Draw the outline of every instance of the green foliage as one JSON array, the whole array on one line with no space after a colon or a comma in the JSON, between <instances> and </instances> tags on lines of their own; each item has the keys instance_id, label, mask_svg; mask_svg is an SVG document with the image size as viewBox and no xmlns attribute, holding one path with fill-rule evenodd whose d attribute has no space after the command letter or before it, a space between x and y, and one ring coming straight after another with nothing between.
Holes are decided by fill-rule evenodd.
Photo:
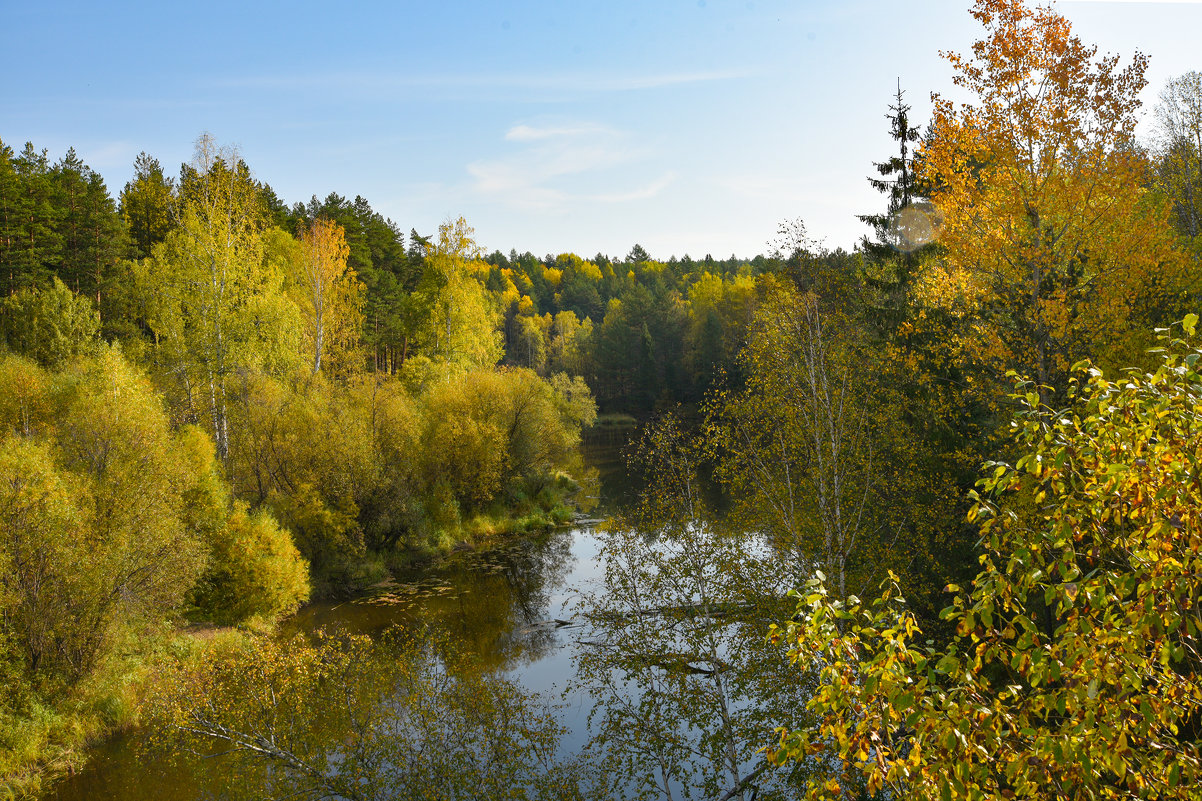
<instances>
[{"instance_id":1,"label":"green foliage","mask_svg":"<svg viewBox=\"0 0 1202 801\"><path fill-rule=\"evenodd\" d=\"M708 434L719 477L733 491L735 512L746 528L770 534L798 576L808 575L815 565L828 572L841 598L881 572L881 564L900 561L899 532L907 526L906 507L900 500L923 478L908 470L914 443L893 403L900 403L876 374L860 368L868 350L854 319L825 310L818 298L780 285L770 290L758 310L750 340L739 359L747 384L741 392L715 393L709 406Z\"/></svg>"},{"instance_id":2,"label":"green foliage","mask_svg":"<svg viewBox=\"0 0 1202 801\"><path fill-rule=\"evenodd\" d=\"M496 310L477 276L486 266L479 259L479 249L473 238L474 232L462 217L453 223L447 222L440 226L438 241L431 249L427 261L433 284L430 288L431 312L425 333L428 355L442 362L467 367L490 367L500 360L502 353Z\"/></svg>"},{"instance_id":3,"label":"green foliage","mask_svg":"<svg viewBox=\"0 0 1202 801\"><path fill-rule=\"evenodd\" d=\"M449 545L461 536L460 524L485 510L495 517L532 511L519 497L536 498L547 488L555 498L538 506L548 513L567 490L556 479L561 472L581 473L577 449L581 429L595 419L595 406L583 381L560 375L547 382L529 370L467 371L414 357L406 368L428 367L427 385L412 395L401 381L375 376L345 384L309 374L285 382L257 372L245 374L232 411L234 437L230 465L236 495L255 503L269 505L313 566L316 579L344 590L374 577L355 573L366 548L386 550L403 545L422 547L445 536Z\"/></svg>"},{"instance_id":4,"label":"green foliage","mask_svg":"<svg viewBox=\"0 0 1202 801\"><path fill-rule=\"evenodd\" d=\"M74 619L80 604L86 605L90 594L88 564L91 554L86 539L86 518L73 500L75 487L55 466L50 448L10 436L0 443L0 581L0 601L7 646L19 655L30 673L52 666L79 671L92 663L99 633Z\"/></svg>"},{"instance_id":5,"label":"green foliage","mask_svg":"<svg viewBox=\"0 0 1202 801\"><path fill-rule=\"evenodd\" d=\"M49 289L27 287L0 301L0 332L9 350L29 357L46 366L61 364L71 357L85 353L96 344L99 327L98 317L92 304L87 298L75 294L56 277Z\"/></svg>"},{"instance_id":6,"label":"green foliage","mask_svg":"<svg viewBox=\"0 0 1202 801\"><path fill-rule=\"evenodd\" d=\"M1082 384L1074 382L1065 409L1043 407L1033 386L1020 383L1015 399L1026 405L1013 430L1023 453L1013 464L990 464L972 517L980 522L985 554L970 592L960 592L945 614L958 625L956 640L944 651L913 646L916 625L891 586L873 606L831 603L818 582L801 596L795 620L782 629L797 662L820 672L819 686L808 706L820 717L818 725L783 734L776 760L797 760L829 777L810 786L809 798L838 798L845 787L887 788L909 798L1044 798L1050 790L1064 798L1191 798L1200 779L1195 727L1202 705L1198 679L1201 581L1199 519L1202 497L1193 479L1202 459L1194 418L1202 398L1202 376L1194 370L1201 353L1193 343L1197 316L1189 314L1183 325L1190 340L1169 340L1154 373L1131 371L1113 381L1085 363Z\"/></svg>"},{"instance_id":7,"label":"green foliage","mask_svg":"<svg viewBox=\"0 0 1202 801\"><path fill-rule=\"evenodd\" d=\"M102 178L79 159L72 147L52 169L51 178L54 185L54 203L63 215L57 227L62 239L61 255L54 267L55 274L75 291L94 300L98 307L102 306L102 298L111 287L112 267L126 251L128 240L124 221L118 213Z\"/></svg>"},{"instance_id":8,"label":"green foliage","mask_svg":"<svg viewBox=\"0 0 1202 801\"><path fill-rule=\"evenodd\" d=\"M204 424L214 438L220 458L226 459L230 448L229 411L230 378L236 370L271 365L271 353L300 329L298 311L282 297L284 278L278 265L266 260L264 222L258 187L250 177L249 168L232 153L219 152L208 135L198 140L194 165L185 166L180 187L180 224L153 250L153 257L140 265L138 279L149 325L156 335L158 362L174 389L174 400L186 421Z\"/></svg>"},{"instance_id":9,"label":"green foliage","mask_svg":"<svg viewBox=\"0 0 1202 801\"><path fill-rule=\"evenodd\" d=\"M579 469L576 452L582 427L592 424L597 411L584 381L559 374L550 383L527 369L469 372L459 380L434 385L423 398L424 425L420 443L420 475L435 492L438 507L448 509L452 506L468 513L490 504L504 489L511 492L520 486L538 492L538 484L549 481L557 470Z\"/></svg>"},{"instance_id":10,"label":"green foliage","mask_svg":"<svg viewBox=\"0 0 1202 801\"><path fill-rule=\"evenodd\" d=\"M651 290L637 283L609 303L604 320L593 329L590 380L605 407L642 413L652 410L660 400L670 395L670 388L680 386L683 380L682 335L686 320L686 312L679 293L660 283Z\"/></svg>"},{"instance_id":11,"label":"green foliage","mask_svg":"<svg viewBox=\"0 0 1202 801\"><path fill-rule=\"evenodd\" d=\"M7 374L34 379L34 388L25 394L23 418L0 440L5 454L6 517L0 537L0 554L9 566L2 581L7 595L4 629L21 645L27 670L76 680L88 674L105 653L114 627L153 622L177 607L201 568L201 533L184 497L197 481L185 468L184 450L169 428L160 403L144 378L126 364L117 350L105 349L93 361L81 363L53 383L13 358L6 361ZM57 419L31 425L28 408L55 408Z\"/></svg>"},{"instance_id":12,"label":"green foliage","mask_svg":"<svg viewBox=\"0 0 1202 801\"><path fill-rule=\"evenodd\" d=\"M266 508L250 514L244 504L237 504L222 529L218 531L212 543L209 563L196 591L196 602L200 609L218 623L235 624L254 617L272 621L293 613L309 596L310 590L307 564L300 556L288 531L282 528Z\"/></svg>"},{"instance_id":13,"label":"green foliage","mask_svg":"<svg viewBox=\"0 0 1202 801\"><path fill-rule=\"evenodd\" d=\"M343 589L357 582L347 577L364 551L362 528L358 520L359 504L370 498L383 479L371 428L370 411L353 405L345 387L305 372L293 381L278 380L260 373L245 373L231 409L234 435L229 468L236 496L271 508L276 518L291 532L302 555L311 563L316 577L328 578Z\"/></svg>"},{"instance_id":14,"label":"green foliage","mask_svg":"<svg viewBox=\"0 0 1202 801\"><path fill-rule=\"evenodd\" d=\"M134 161L135 175L124 187L120 194L119 210L129 229L137 258L143 258L150 256L155 246L165 239L172 225L176 201L174 180L165 175L159 161L142 151Z\"/></svg>"},{"instance_id":15,"label":"green foliage","mask_svg":"<svg viewBox=\"0 0 1202 801\"><path fill-rule=\"evenodd\" d=\"M128 247L125 227L100 175L81 162L72 147L57 164L51 165L45 150L38 151L28 142L19 155L0 140L0 266L0 287L6 296L24 287L48 287L52 277L59 277L71 289L93 299L99 305L111 279L111 268Z\"/></svg>"},{"instance_id":16,"label":"green foliage","mask_svg":"<svg viewBox=\"0 0 1202 801\"><path fill-rule=\"evenodd\" d=\"M470 373L461 379L433 386L423 398L423 430L420 443L421 474L429 486L438 490L442 507L447 508L453 503L456 507L478 508L492 499L500 489L506 465L506 430L491 420L496 393L501 389L501 379L492 372Z\"/></svg>"},{"instance_id":17,"label":"green foliage","mask_svg":"<svg viewBox=\"0 0 1202 801\"><path fill-rule=\"evenodd\" d=\"M897 236L898 214L914 200L923 195L923 187L918 187L915 175L913 151L919 139L918 127L911 124L910 105L904 102L904 94L899 81L893 104L889 106L890 137L897 143L897 154L882 162L873 163L880 178L868 178L871 187L889 198L885 214L858 215L858 219L872 227L876 236L876 242L863 239L863 249L869 258L877 262L894 260L898 248L911 253L917 243L905 241ZM913 262L906 261L904 266L912 266Z\"/></svg>"},{"instance_id":18,"label":"green foliage","mask_svg":"<svg viewBox=\"0 0 1202 801\"><path fill-rule=\"evenodd\" d=\"M8 292L22 287L46 283L52 272L53 266L61 256L62 237L58 227L66 212L55 203L54 184L46 150L37 151L31 142L27 142L19 155L12 157L12 151L0 145L0 156L7 156L12 170L11 214L6 215L7 239Z\"/></svg>"},{"instance_id":19,"label":"green foliage","mask_svg":"<svg viewBox=\"0 0 1202 801\"><path fill-rule=\"evenodd\" d=\"M380 577L376 576L365 579L359 575L359 564L365 552L361 528L357 518L358 508L347 498L328 499L311 483L299 483L291 494L274 497L272 505L281 520L291 532L301 553L314 564L319 577L330 582L335 592L344 592L362 587Z\"/></svg>"},{"instance_id":20,"label":"green foliage","mask_svg":"<svg viewBox=\"0 0 1202 801\"><path fill-rule=\"evenodd\" d=\"M426 523L420 501L421 490L417 455L422 424L420 406L398 380L374 377L367 377L349 390L356 414L371 422L371 433L380 468L378 479L360 502L360 515L367 544L375 550L386 551L401 545L416 545L424 536Z\"/></svg>"}]
</instances>

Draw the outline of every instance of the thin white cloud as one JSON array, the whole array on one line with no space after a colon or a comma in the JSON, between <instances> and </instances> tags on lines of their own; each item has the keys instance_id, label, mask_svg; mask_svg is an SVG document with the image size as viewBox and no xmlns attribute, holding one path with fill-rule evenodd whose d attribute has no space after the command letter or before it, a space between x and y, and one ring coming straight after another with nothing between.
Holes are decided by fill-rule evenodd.
<instances>
[{"instance_id":1,"label":"thin white cloud","mask_svg":"<svg viewBox=\"0 0 1202 801\"><path fill-rule=\"evenodd\" d=\"M592 195L585 198L600 203L611 203L616 204L647 199L657 196L673 182L676 177L675 173L669 172L642 187L637 188L628 192Z\"/></svg>"},{"instance_id":2,"label":"thin white cloud","mask_svg":"<svg viewBox=\"0 0 1202 801\"><path fill-rule=\"evenodd\" d=\"M636 142L630 133L592 123L539 126L524 124L514 125L504 134L504 140L514 144L503 156L471 162L465 167L473 180L472 191L478 196L521 208L542 209L579 202L615 204L645 199L660 193L675 177L670 173L633 187L614 187L624 167L650 158L652 150Z\"/></svg>"},{"instance_id":3,"label":"thin white cloud","mask_svg":"<svg viewBox=\"0 0 1202 801\"><path fill-rule=\"evenodd\" d=\"M1072 2L1081 3L1112 3L1135 4L1192 4L1197 5L1202 4L1202 0L1056 0L1056 2L1068 3Z\"/></svg>"},{"instance_id":4,"label":"thin white cloud","mask_svg":"<svg viewBox=\"0 0 1202 801\"><path fill-rule=\"evenodd\" d=\"M559 137L579 136L609 132L609 130L600 126L590 125L571 127L560 127L538 128L523 124L519 124L509 129L504 136L507 141L535 141Z\"/></svg>"}]
</instances>

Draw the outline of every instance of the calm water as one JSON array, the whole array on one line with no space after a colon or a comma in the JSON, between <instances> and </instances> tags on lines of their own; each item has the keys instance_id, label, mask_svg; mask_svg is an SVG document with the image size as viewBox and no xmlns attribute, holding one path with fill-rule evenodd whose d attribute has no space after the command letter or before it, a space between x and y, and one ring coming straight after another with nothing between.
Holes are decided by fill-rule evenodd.
<instances>
[{"instance_id":1,"label":"calm water","mask_svg":"<svg viewBox=\"0 0 1202 801\"><path fill-rule=\"evenodd\" d=\"M590 527L584 526L531 540L516 541L493 549L454 554L439 563L396 576L395 581L352 601L312 604L285 625L285 633L335 625L356 633L377 634L393 626L411 627L423 624L446 633L479 658L484 667L499 670L531 689L558 699L573 671L570 645L581 631L570 624L577 589L596 584L604 571L597 559L599 544ZM57 782L43 798L64 801L91 801L95 799L125 799L129 801L194 801L213 797L205 788L205 770L186 771L140 757L140 735L136 732L116 739L99 748L81 772ZM587 461L601 473L598 515L628 502L634 490L621 467L620 454L629 430L595 432L586 443ZM576 752L587 740L586 719L592 700L570 695L564 698L561 719L570 732L563 745L566 752ZM208 770L221 771L220 759L203 762Z\"/></svg>"}]
</instances>

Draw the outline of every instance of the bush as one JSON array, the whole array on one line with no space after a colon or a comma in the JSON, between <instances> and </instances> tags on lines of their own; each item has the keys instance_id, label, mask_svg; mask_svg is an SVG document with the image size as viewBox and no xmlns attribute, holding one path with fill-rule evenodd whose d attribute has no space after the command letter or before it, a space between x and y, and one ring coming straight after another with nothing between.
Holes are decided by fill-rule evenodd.
<instances>
[{"instance_id":1,"label":"bush","mask_svg":"<svg viewBox=\"0 0 1202 801\"><path fill-rule=\"evenodd\" d=\"M275 621L293 612L309 597L310 588L307 564L297 550L288 531L282 528L269 511L262 509L249 513L244 503L238 503L214 541L208 570L198 585L196 604L217 623L236 624L255 616Z\"/></svg>"}]
</instances>

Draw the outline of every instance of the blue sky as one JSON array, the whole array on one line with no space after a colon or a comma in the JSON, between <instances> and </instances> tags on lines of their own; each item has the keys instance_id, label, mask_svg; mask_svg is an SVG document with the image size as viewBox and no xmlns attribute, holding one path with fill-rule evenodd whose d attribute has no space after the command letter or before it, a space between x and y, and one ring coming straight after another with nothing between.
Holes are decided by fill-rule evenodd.
<instances>
[{"instance_id":1,"label":"blue sky","mask_svg":"<svg viewBox=\"0 0 1202 801\"><path fill-rule=\"evenodd\" d=\"M938 50L967 51L980 32L964 0L801 2L697 0L530 2L259 3L151 4L0 1L7 35L1 52L0 139L17 150L29 139L56 159L70 146L104 176L114 196L131 176L134 157L144 149L175 174L202 130L239 149L256 174L289 203L332 192L363 196L403 228L429 234L445 219L464 215L488 250L623 255L638 241L656 258L762 253L780 221L802 217L812 234L832 246L851 247L866 230L854 217L883 205L864 178L892 151L884 115L899 77L917 120L926 121L932 90L952 95L951 73ZM1151 57L1145 101L1149 111L1166 79L1202 67L1202 1L1059 0L1080 38L1126 57L1139 48Z\"/></svg>"}]
</instances>

